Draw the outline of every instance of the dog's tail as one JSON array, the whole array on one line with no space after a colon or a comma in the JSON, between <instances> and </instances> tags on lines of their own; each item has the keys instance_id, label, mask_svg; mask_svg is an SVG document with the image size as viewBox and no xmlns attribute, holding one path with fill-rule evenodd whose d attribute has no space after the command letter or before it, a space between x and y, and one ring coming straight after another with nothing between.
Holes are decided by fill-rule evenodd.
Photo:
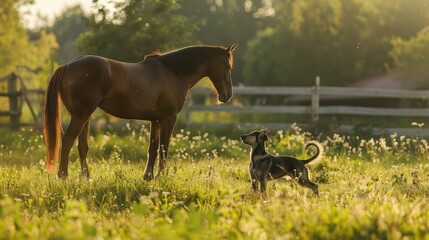
<instances>
[{"instance_id":1,"label":"dog's tail","mask_svg":"<svg viewBox=\"0 0 429 240\"><path fill-rule=\"evenodd\" d=\"M323 155L324 148L323 147L319 142L315 141L310 141L305 144L305 148L307 151L308 147L313 146L317 149L317 151L315 155L305 160L303 160L301 161L305 164L308 164L314 161L320 160L322 155Z\"/></svg>"}]
</instances>

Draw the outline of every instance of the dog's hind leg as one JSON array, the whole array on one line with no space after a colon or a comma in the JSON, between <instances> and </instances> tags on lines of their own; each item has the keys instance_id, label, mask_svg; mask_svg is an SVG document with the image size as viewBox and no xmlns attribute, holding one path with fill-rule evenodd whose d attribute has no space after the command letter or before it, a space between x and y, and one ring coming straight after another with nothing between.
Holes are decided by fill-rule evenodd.
<instances>
[{"instance_id":1,"label":"dog's hind leg","mask_svg":"<svg viewBox=\"0 0 429 240\"><path fill-rule=\"evenodd\" d=\"M297 182L298 182L298 184L304 187L310 188L316 196L317 194L318 196L318 185L312 182L307 178L302 177L300 178L299 178Z\"/></svg>"},{"instance_id":2,"label":"dog's hind leg","mask_svg":"<svg viewBox=\"0 0 429 240\"><path fill-rule=\"evenodd\" d=\"M311 181L309 178L309 171L307 167L304 167L302 172L300 172L300 177L299 177L296 179L298 184L304 187L310 188L313 192L314 194L318 196L318 185L312 182Z\"/></svg>"},{"instance_id":3,"label":"dog's hind leg","mask_svg":"<svg viewBox=\"0 0 429 240\"><path fill-rule=\"evenodd\" d=\"M316 196L319 196L318 187L318 185L314 183L309 180L308 179L307 185L313 192Z\"/></svg>"},{"instance_id":4,"label":"dog's hind leg","mask_svg":"<svg viewBox=\"0 0 429 240\"><path fill-rule=\"evenodd\" d=\"M316 188L312 189L314 194L317 196L319 196L318 187L318 186L319 185L315 184L314 183L315 187Z\"/></svg>"}]
</instances>

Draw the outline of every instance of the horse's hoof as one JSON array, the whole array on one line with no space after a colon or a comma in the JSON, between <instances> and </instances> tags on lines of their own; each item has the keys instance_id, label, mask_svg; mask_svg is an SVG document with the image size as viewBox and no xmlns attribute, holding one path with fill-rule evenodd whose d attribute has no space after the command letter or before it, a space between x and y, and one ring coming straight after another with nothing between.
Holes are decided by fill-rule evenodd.
<instances>
[{"instance_id":1,"label":"horse's hoof","mask_svg":"<svg viewBox=\"0 0 429 240\"><path fill-rule=\"evenodd\" d=\"M143 178L145 181L149 181L154 180L154 178L153 174L144 174Z\"/></svg>"},{"instance_id":2,"label":"horse's hoof","mask_svg":"<svg viewBox=\"0 0 429 240\"><path fill-rule=\"evenodd\" d=\"M66 180L68 176L68 172L66 171L59 170L57 175L59 179Z\"/></svg>"},{"instance_id":3,"label":"horse's hoof","mask_svg":"<svg viewBox=\"0 0 429 240\"><path fill-rule=\"evenodd\" d=\"M84 169L80 171L80 177L83 178L87 178L88 181L90 178L90 174L88 169Z\"/></svg>"},{"instance_id":4,"label":"horse's hoof","mask_svg":"<svg viewBox=\"0 0 429 240\"><path fill-rule=\"evenodd\" d=\"M91 179L89 174L80 174L81 179L82 178L87 178L85 179L90 180Z\"/></svg>"},{"instance_id":5,"label":"horse's hoof","mask_svg":"<svg viewBox=\"0 0 429 240\"><path fill-rule=\"evenodd\" d=\"M58 178L62 180L67 180L68 174L58 174Z\"/></svg>"},{"instance_id":6,"label":"horse's hoof","mask_svg":"<svg viewBox=\"0 0 429 240\"><path fill-rule=\"evenodd\" d=\"M155 177L155 179L160 177L162 173L160 172L159 172L155 175L154 179Z\"/></svg>"}]
</instances>

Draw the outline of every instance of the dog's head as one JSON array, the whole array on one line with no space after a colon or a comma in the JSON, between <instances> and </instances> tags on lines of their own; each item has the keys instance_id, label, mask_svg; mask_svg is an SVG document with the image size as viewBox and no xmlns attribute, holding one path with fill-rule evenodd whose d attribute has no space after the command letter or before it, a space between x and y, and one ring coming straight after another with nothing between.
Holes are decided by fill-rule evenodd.
<instances>
[{"instance_id":1,"label":"dog's head","mask_svg":"<svg viewBox=\"0 0 429 240\"><path fill-rule=\"evenodd\" d=\"M263 143L268 140L267 132L268 134L269 130L267 129L263 129L260 131L252 131L251 133L240 136L241 139L243 143L247 144L254 148L255 147L261 144L265 144Z\"/></svg>"}]
</instances>

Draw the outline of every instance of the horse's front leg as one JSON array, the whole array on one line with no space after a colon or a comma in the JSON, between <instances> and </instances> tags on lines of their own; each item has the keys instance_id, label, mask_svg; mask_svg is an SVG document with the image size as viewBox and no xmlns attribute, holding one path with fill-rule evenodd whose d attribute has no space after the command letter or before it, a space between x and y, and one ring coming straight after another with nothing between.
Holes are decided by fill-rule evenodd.
<instances>
[{"instance_id":1,"label":"horse's front leg","mask_svg":"<svg viewBox=\"0 0 429 240\"><path fill-rule=\"evenodd\" d=\"M161 122L160 123L160 142L159 161L159 165L158 176L164 170L168 153L169 144L172 132L174 128L176 121L176 116L169 118Z\"/></svg>"},{"instance_id":2,"label":"horse's front leg","mask_svg":"<svg viewBox=\"0 0 429 240\"><path fill-rule=\"evenodd\" d=\"M160 141L160 123L157 121L153 121L151 122L151 126L150 141L148 151L148 162L147 162L143 177L144 180L151 180L155 177L153 171L155 162L158 154L158 150Z\"/></svg>"}]
</instances>

